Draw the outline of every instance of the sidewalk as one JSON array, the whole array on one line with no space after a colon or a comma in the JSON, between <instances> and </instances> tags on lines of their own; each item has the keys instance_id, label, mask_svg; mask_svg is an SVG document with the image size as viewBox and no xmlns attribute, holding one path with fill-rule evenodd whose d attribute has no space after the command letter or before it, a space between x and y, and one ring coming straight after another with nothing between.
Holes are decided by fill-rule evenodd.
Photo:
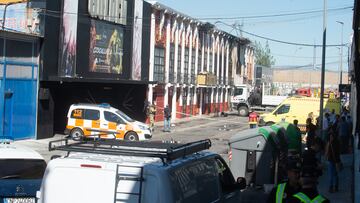
<instances>
[{"instance_id":1,"label":"sidewalk","mask_svg":"<svg viewBox=\"0 0 360 203\"><path fill-rule=\"evenodd\" d=\"M344 154L346 155L341 155L341 159L343 163L344 167L344 168L339 174L339 191L335 193L330 193L328 192L329 186L329 176L327 168L328 164L327 160L323 162L324 167L323 174L319 179L319 186L318 184L319 193L323 195L328 198L331 202L340 203L348 203L352 202L352 198L353 172L353 154Z\"/></svg>"},{"instance_id":2,"label":"sidewalk","mask_svg":"<svg viewBox=\"0 0 360 203\"><path fill-rule=\"evenodd\" d=\"M354 203L360 203L360 152L358 144L359 135L355 137L354 142L354 169L353 167L354 173L354 185L353 189L354 197Z\"/></svg>"}]
</instances>

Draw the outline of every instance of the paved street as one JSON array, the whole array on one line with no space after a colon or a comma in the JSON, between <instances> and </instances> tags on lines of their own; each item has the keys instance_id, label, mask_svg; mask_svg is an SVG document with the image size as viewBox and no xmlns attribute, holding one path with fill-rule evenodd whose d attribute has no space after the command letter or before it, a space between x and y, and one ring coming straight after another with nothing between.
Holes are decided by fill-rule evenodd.
<instances>
[{"instance_id":1,"label":"paved street","mask_svg":"<svg viewBox=\"0 0 360 203\"><path fill-rule=\"evenodd\" d=\"M201 117L189 118L175 124L175 125L172 129L171 133L166 132L162 132L163 123L157 123L155 128L153 140L173 140L183 142L189 142L197 140L206 139L211 139L212 143L211 151L215 152L223 156L227 162L228 142L229 138L236 133L243 130L248 128L247 118L238 116L234 113L235 114L230 114L226 117L211 117L205 116Z\"/></svg>"},{"instance_id":2,"label":"paved street","mask_svg":"<svg viewBox=\"0 0 360 203\"><path fill-rule=\"evenodd\" d=\"M171 133L166 132L162 132L163 123L161 122L156 123L153 140L166 140L168 141L173 140L183 142L189 142L197 140L206 139L211 139L212 143L211 151L221 154L227 162L227 144L228 140L231 136L237 132L248 128L247 121L247 117L240 117L235 114L230 114L226 117L211 117L207 116L187 118L173 124L172 131ZM56 134L53 138L38 140L27 140L17 141L17 143L30 147L36 150L41 154L42 154L47 161L50 160L51 156L56 154L63 154L57 151L53 152L48 152L48 142L52 140L60 139L64 137L64 135Z\"/></svg>"},{"instance_id":3,"label":"paved street","mask_svg":"<svg viewBox=\"0 0 360 203\"><path fill-rule=\"evenodd\" d=\"M207 116L188 118L174 124L171 133L166 132L162 132L163 124L162 122L156 123L153 140L166 140L168 141L173 140L183 142L189 142L208 138L211 139L212 143L211 151L218 153L228 162L227 152L228 148L227 144L230 137L240 131L248 128L247 119L246 117L240 117L235 114L230 114L226 117L211 117ZM326 168L327 162L323 161L325 167L323 175L319 180L319 191L334 202L344 203L351 202L352 198L351 190L353 177L352 175L353 157L352 153L341 157L344 164L344 169L340 174L340 192L332 194L328 193L328 174ZM60 152L48 152L48 142L52 140L63 138L64 135L57 134L52 138L40 140L31 140L15 141L18 143L33 148L43 155L47 161L50 160L50 157L55 154L63 154Z\"/></svg>"}]
</instances>

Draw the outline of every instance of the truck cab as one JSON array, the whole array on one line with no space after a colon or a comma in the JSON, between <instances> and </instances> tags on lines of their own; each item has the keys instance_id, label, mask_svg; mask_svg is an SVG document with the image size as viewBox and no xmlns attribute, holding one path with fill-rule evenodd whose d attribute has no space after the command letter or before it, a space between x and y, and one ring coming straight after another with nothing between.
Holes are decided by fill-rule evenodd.
<instances>
[{"instance_id":1,"label":"truck cab","mask_svg":"<svg viewBox=\"0 0 360 203\"><path fill-rule=\"evenodd\" d=\"M287 98L289 96L283 95L278 95L271 94L271 86L263 84L262 88L258 87L255 87L253 92L250 91L251 87L247 85L237 85L234 87L233 94L231 97L231 105L232 109L237 110L240 117L241 116L248 116L249 110L260 110L265 111L263 110L273 109Z\"/></svg>"}]
</instances>

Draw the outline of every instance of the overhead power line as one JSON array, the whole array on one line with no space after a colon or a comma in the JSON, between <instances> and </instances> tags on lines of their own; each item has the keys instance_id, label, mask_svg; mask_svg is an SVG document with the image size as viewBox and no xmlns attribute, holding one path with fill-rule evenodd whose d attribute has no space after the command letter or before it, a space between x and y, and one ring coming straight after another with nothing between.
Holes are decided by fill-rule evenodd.
<instances>
[{"instance_id":1,"label":"overhead power line","mask_svg":"<svg viewBox=\"0 0 360 203\"><path fill-rule=\"evenodd\" d=\"M271 41L284 44L299 46L312 47L322 47L322 44L309 44L303 43L291 42L275 39L267 37L266 37L249 32L246 31L237 27L238 26L231 25L227 23L220 21L218 21L214 24L219 23L221 23L232 28L244 33L248 34L249 35L263 39L270 41ZM340 44L326 45L326 47L332 47L343 46L347 46L346 42L345 44Z\"/></svg>"},{"instance_id":2,"label":"overhead power line","mask_svg":"<svg viewBox=\"0 0 360 203\"><path fill-rule=\"evenodd\" d=\"M275 14L267 15L263 15L245 16L225 17L218 17L198 18L196 19L205 20L228 20L245 19L262 18L277 17L281 17L299 15L303 15L307 14L320 13L324 11L322 10L315 10L313 11L297 12L289 13ZM330 12L333 11L337 11L342 10L351 9L354 7L352 6L345 6L347 7L335 8L326 10Z\"/></svg>"}]
</instances>

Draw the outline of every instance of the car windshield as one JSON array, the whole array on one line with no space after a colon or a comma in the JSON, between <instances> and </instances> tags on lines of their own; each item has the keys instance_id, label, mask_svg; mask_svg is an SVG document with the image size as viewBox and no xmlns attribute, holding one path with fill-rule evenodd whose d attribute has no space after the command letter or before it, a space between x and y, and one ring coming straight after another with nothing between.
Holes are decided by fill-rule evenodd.
<instances>
[{"instance_id":1,"label":"car windshield","mask_svg":"<svg viewBox=\"0 0 360 203\"><path fill-rule=\"evenodd\" d=\"M118 114L124 119L129 122L133 122L136 120L134 120L124 113L121 111L119 110L115 112Z\"/></svg>"},{"instance_id":2,"label":"car windshield","mask_svg":"<svg viewBox=\"0 0 360 203\"><path fill-rule=\"evenodd\" d=\"M44 160L36 159L1 159L0 162L0 180L7 179L41 179L43 176L46 167L46 163Z\"/></svg>"}]
</instances>

